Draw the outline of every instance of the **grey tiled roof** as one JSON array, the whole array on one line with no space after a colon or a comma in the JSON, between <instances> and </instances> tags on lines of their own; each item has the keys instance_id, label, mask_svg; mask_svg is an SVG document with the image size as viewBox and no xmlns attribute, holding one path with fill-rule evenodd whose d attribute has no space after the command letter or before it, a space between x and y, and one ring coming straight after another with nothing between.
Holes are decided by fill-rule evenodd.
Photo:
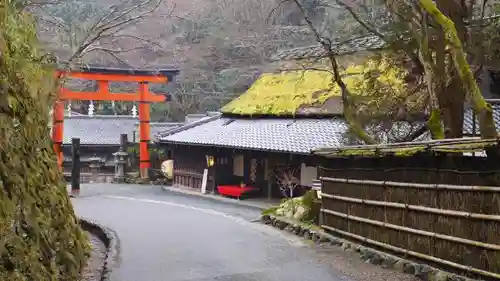
<instances>
[{"instance_id":1,"label":"grey tiled roof","mask_svg":"<svg viewBox=\"0 0 500 281\"><path fill-rule=\"evenodd\" d=\"M65 117L64 121L63 134L64 135L63 144L71 144L71 138L80 138L80 143L83 145L119 145L120 134L126 133L130 142L134 140L133 135L135 130L136 136L136 141L139 141L138 135L139 129L139 119L131 116L117 116L111 115L107 116L101 115L90 117L86 115L79 115L77 116ZM180 126L180 123L151 123L151 139L154 140L154 136L159 132L171 129L171 128Z\"/></svg>"},{"instance_id":2,"label":"grey tiled roof","mask_svg":"<svg viewBox=\"0 0 500 281\"><path fill-rule=\"evenodd\" d=\"M172 134L165 136L159 138L161 142L172 143L207 145L236 148L258 150L264 150L304 154L309 154L313 148L322 147L333 147L342 145L344 136L343 135L347 127L343 119L239 119L235 119L226 117L222 117L188 129L178 131Z\"/></svg>"},{"instance_id":3,"label":"grey tiled roof","mask_svg":"<svg viewBox=\"0 0 500 281\"><path fill-rule=\"evenodd\" d=\"M132 116L94 116L90 117L85 115L77 116L65 117L63 131L64 138L63 141L64 144L71 144L71 138L80 138L80 143L83 145L114 145L119 144L120 134L124 133L128 133L128 140L131 141L133 132L138 121L137 118L133 118Z\"/></svg>"},{"instance_id":4,"label":"grey tiled roof","mask_svg":"<svg viewBox=\"0 0 500 281\"><path fill-rule=\"evenodd\" d=\"M156 140L161 140L166 137L177 133L183 131L190 129L209 122L219 119L221 115L218 111L217 113L213 113L205 116L193 121L189 120L186 120L186 123L181 126L180 126L159 132L156 136Z\"/></svg>"},{"instance_id":5,"label":"grey tiled roof","mask_svg":"<svg viewBox=\"0 0 500 281\"><path fill-rule=\"evenodd\" d=\"M465 135L478 135L480 134L479 127L479 123L476 115L475 117L472 108L466 108L464 114L464 123L463 125L464 131L463 131ZM491 104L493 109L493 115L497 131L500 131L500 103L498 102L494 102L490 101ZM473 134L474 130L473 131L474 123L474 118L475 120L475 134Z\"/></svg>"},{"instance_id":6,"label":"grey tiled roof","mask_svg":"<svg viewBox=\"0 0 500 281\"><path fill-rule=\"evenodd\" d=\"M362 51L382 49L385 45L385 42L377 36L371 35L369 36L359 37L345 41L337 42L332 42L332 48L338 56L339 55L348 54ZM281 60L295 60L311 58L319 58L324 57L328 54L321 45L317 44L315 45L309 46L285 50L279 51L273 56L270 59L276 61Z\"/></svg>"},{"instance_id":7,"label":"grey tiled roof","mask_svg":"<svg viewBox=\"0 0 500 281\"><path fill-rule=\"evenodd\" d=\"M156 142L158 140L157 138L158 134L162 133L163 132L172 130L176 128L178 128L184 125L184 123L172 122L151 122L150 125L150 138L152 142ZM139 142L140 138L140 136L139 123L136 123L135 132L135 138L136 142ZM128 140L133 142L133 139Z\"/></svg>"}]
</instances>

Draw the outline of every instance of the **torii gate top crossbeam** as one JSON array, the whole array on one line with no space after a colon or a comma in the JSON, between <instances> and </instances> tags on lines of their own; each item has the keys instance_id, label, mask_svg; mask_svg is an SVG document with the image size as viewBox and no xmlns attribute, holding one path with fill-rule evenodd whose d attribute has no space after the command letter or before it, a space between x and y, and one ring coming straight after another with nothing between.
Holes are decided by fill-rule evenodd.
<instances>
[{"instance_id":1,"label":"torii gate top crossbeam","mask_svg":"<svg viewBox=\"0 0 500 281\"><path fill-rule=\"evenodd\" d=\"M98 91L93 92L83 91L71 91L62 87L58 96L59 100L78 100L111 101L122 101L165 102L165 96L155 95L147 90L142 97L137 93L113 93L109 91L109 82L134 82L143 84L152 83L169 83L179 72L179 70L166 69L154 70L147 70L125 69L116 68L94 67L81 66L75 69L67 70L61 70L57 71L57 76L60 77L84 79L97 81L98 85Z\"/></svg>"}]
</instances>

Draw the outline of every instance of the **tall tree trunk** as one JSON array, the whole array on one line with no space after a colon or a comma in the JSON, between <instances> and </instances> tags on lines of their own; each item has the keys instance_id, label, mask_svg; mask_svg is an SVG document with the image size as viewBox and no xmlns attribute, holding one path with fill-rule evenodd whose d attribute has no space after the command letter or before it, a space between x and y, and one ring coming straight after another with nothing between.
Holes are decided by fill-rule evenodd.
<instances>
[{"instance_id":1,"label":"tall tree trunk","mask_svg":"<svg viewBox=\"0 0 500 281\"><path fill-rule=\"evenodd\" d=\"M446 69L445 62L446 55L445 50L445 31L441 28L443 32L438 40L437 48L437 63L442 69L443 73L447 73L451 78L450 83L446 84L445 78L439 90L438 97L445 129L444 132L446 138L459 138L463 136L463 121L465 96L466 96L462 81L459 74L452 63ZM462 42L466 42L467 37L467 33L464 20L467 16L467 10L463 1L451 0L438 0L436 3L439 10L453 22L457 31L457 35ZM454 58L450 57L450 62Z\"/></svg>"},{"instance_id":2,"label":"tall tree trunk","mask_svg":"<svg viewBox=\"0 0 500 281\"><path fill-rule=\"evenodd\" d=\"M332 55L329 56L330 61L333 72L333 81L340 87L343 106L343 114L349 126L353 133L358 139L363 141L365 144L370 145L376 144L376 141L369 135L358 121L356 117L356 114L354 106L352 103L352 97L346 85L340 76L339 69L336 58Z\"/></svg>"},{"instance_id":3,"label":"tall tree trunk","mask_svg":"<svg viewBox=\"0 0 500 281\"><path fill-rule=\"evenodd\" d=\"M497 133L493 117L491 105L485 101L474 77L466 58L461 41L454 24L452 20L441 12L432 0L420 0L420 4L425 11L442 27L449 40L451 48L454 66L460 77L463 87L469 96L473 106L478 115L481 135L482 138L497 138ZM463 102L462 104L462 112L463 110Z\"/></svg>"},{"instance_id":4,"label":"tall tree trunk","mask_svg":"<svg viewBox=\"0 0 500 281\"><path fill-rule=\"evenodd\" d=\"M419 56L421 62L424 67L424 76L428 89L431 113L428 123L429 130L433 139L441 139L445 137L441 120L442 111L439 102L439 93L440 95L443 82L444 71L438 67L438 63L434 63L432 56L432 52L429 46L429 41L431 36L428 31L427 15L424 14L422 18L422 33L419 44L420 44Z\"/></svg>"}]
</instances>

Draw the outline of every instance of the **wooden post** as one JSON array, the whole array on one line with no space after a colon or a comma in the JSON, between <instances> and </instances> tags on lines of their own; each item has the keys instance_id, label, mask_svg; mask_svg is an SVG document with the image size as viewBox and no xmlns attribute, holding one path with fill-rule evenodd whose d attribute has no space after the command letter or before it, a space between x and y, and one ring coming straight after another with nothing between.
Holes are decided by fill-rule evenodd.
<instances>
[{"instance_id":1,"label":"wooden post","mask_svg":"<svg viewBox=\"0 0 500 281\"><path fill-rule=\"evenodd\" d=\"M150 158L148 148L148 144L150 141L150 106L148 101L146 101L146 96L148 95L149 91L147 82L141 82L139 85L139 94L140 98L139 105L140 134L140 174L142 179L148 179L148 170L150 167Z\"/></svg>"},{"instance_id":2,"label":"wooden post","mask_svg":"<svg viewBox=\"0 0 500 281\"><path fill-rule=\"evenodd\" d=\"M266 157L266 162L265 164L267 176L267 197L269 200L273 198L273 186L275 182L276 184L276 179L273 171L274 171L275 164L276 162L272 157L268 157L267 159Z\"/></svg>"},{"instance_id":3,"label":"wooden post","mask_svg":"<svg viewBox=\"0 0 500 281\"><path fill-rule=\"evenodd\" d=\"M271 177L273 176L269 175L268 177L267 186L267 197L269 200L272 199L272 186L273 182L271 181Z\"/></svg>"},{"instance_id":4,"label":"wooden post","mask_svg":"<svg viewBox=\"0 0 500 281\"><path fill-rule=\"evenodd\" d=\"M125 133L121 134L120 135L120 148L125 152L127 152L128 146L128 135Z\"/></svg>"},{"instance_id":5,"label":"wooden post","mask_svg":"<svg viewBox=\"0 0 500 281\"><path fill-rule=\"evenodd\" d=\"M213 167L208 168L212 170L213 179L212 184L212 193L214 194L218 194L217 186L218 186L220 182L220 178L221 166L220 168L221 162L221 158L219 153L217 152L218 153L214 153L214 163Z\"/></svg>"},{"instance_id":6,"label":"wooden post","mask_svg":"<svg viewBox=\"0 0 500 281\"><path fill-rule=\"evenodd\" d=\"M80 171L81 167L80 158L80 139L78 138L72 138L72 161L71 182L71 191L72 195L78 195L80 192Z\"/></svg>"},{"instance_id":7,"label":"wooden post","mask_svg":"<svg viewBox=\"0 0 500 281\"><path fill-rule=\"evenodd\" d=\"M245 184L250 185L251 183L251 179L250 175L251 171L251 165L252 159L251 161L251 156L249 153L245 152L243 155L243 180Z\"/></svg>"},{"instance_id":8,"label":"wooden post","mask_svg":"<svg viewBox=\"0 0 500 281\"><path fill-rule=\"evenodd\" d=\"M62 172L63 158L62 144L63 142L63 133L64 111L64 103L60 100L56 100L53 107L52 120L53 118L52 138L54 151L57 157L57 163Z\"/></svg>"},{"instance_id":9,"label":"wooden post","mask_svg":"<svg viewBox=\"0 0 500 281\"><path fill-rule=\"evenodd\" d=\"M265 158L262 157L262 155L259 155L257 159L256 166L257 164L256 171L256 187L260 189L261 191L261 195L265 195L264 193L265 187L264 189L265 175Z\"/></svg>"}]
</instances>

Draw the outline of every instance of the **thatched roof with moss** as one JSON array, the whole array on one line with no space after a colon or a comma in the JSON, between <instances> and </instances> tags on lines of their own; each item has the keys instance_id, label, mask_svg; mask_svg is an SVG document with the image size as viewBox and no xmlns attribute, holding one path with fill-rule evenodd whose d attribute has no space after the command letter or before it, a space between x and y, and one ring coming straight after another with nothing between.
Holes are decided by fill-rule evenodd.
<instances>
[{"instance_id":1,"label":"thatched roof with moss","mask_svg":"<svg viewBox=\"0 0 500 281\"><path fill-rule=\"evenodd\" d=\"M332 72L325 68L318 67L313 69L283 71L276 73L266 73L260 76L257 80L246 92L226 105L220 110L224 114L251 116L327 116L344 114L340 88L334 80ZM367 59L363 64L351 65L341 71L342 78L350 92L358 98L367 98L371 100L384 101L383 96L391 96L395 99L407 95L408 90L405 79L408 73L392 59L386 56Z\"/></svg>"},{"instance_id":2,"label":"thatched roof with moss","mask_svg":"<svg viewBox=\"0 0 500 281\"><path fill-rule=\"evenodd\" d=\"M372 145L349 146L330 148L317 148L312 151L313 154L329 158L333 158L354 156L375 157L379 157L388 155L401 156L411 156L418 153L424 152L447 153L464 153L483 152L488 148L494 147L498 146L500 139L482 139L476 137L472 138L447 139L413 142L408 142L388 144Z\"/></svg>"},{"instance_id":3,"label":"thatched roof with moss","mask_svg":"<svg viewBox=\"0 0 500 281\"><path fill-rule=\"evenodd\" d=\"M220 110L225 114L248 115L283 116L312 115L338 115L342 113L339 91L335 89L330 72L317 70L307 70L303 71L285 71L277 73L266 73L260 76L254 84L243 94L229 103Z\"/></svg>"}]
</instances>

